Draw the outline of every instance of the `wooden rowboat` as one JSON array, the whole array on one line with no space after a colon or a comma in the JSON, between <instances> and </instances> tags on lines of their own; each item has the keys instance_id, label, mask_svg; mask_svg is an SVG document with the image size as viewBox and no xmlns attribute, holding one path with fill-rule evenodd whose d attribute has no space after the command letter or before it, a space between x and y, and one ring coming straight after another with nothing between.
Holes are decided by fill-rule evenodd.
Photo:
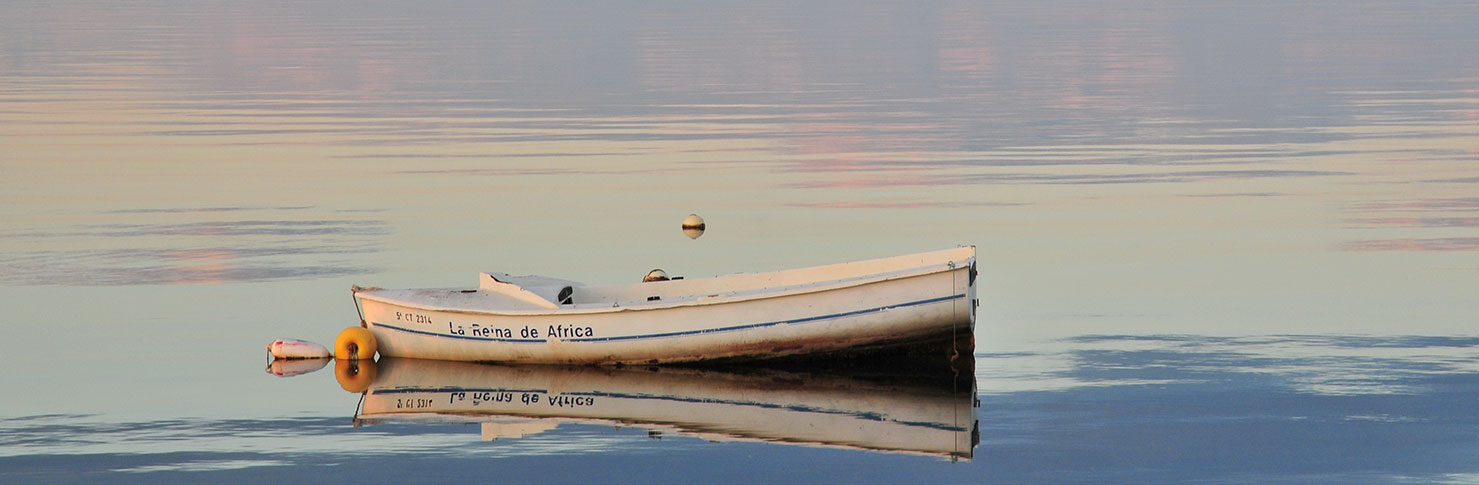
<instances>
[{"instance_id":1,"label":"wooden rowboat","mask_svg":"<svg viewBox=\"0 0 1479 485\"><path fill-rule=\"evenodd\" d=\"M972 352L975 315L975 249L969 246L939 251L782 271L608 285L589 285L550 277L481 273L477 289L353 289L364 329L352 327L340 335L336 354L374 355L450 360L526 363L595 364L649 364L732 359L760 359L929 343L948 343L955 355Z\"/></svg>"}]
</instances>

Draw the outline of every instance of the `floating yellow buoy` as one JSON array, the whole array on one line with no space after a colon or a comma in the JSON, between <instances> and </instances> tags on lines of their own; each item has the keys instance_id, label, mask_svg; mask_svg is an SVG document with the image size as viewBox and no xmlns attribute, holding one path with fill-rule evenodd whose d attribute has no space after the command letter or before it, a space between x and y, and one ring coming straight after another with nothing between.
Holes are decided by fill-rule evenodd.
<instances>
[{"instance_id":1,"label":"floating yellow buoy","mask_svg":"<svg viewBox=\"0 0 1479 485\"><path fill-rule=\"evenodd\" d=\"M363 393L373 384L378 372L377 362L370 360L345 360L341 359L335 361L335 373L336 379L344 390L353 393Z\"/></svg>"},{"instance_id":2,"label":"floating yellow buoy","mask_svg":"<svg viewBox=\"0 0 1479 485\"><path fill-rule=\"evenodd\" d=\"M702 235L706 228L705 221L699 216L695 214L689 214L682 224L683 233L692 239L696 239Z\"/></svg>"},{"instance_id":3,"label":"floating yellow buoy","mask_svg":"<svg viewBox=\"0 0 1479 485\"><path fill-rule=\"evenodd\" d=\"M342 360L372 359L377 351L377 341L374 334L364 328L355 326L347 328L340 332L335 341L334 350L334 358Z\"/></svg>"}]
</instances>

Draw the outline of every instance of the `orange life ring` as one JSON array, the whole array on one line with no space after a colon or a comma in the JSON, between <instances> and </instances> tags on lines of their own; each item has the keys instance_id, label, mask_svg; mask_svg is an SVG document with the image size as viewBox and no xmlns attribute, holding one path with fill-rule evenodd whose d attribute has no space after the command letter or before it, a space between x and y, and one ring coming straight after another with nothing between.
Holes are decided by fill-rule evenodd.
<instances>
[{"instance_id":1,"label":"orange life ring","mask_svg":"<svg viewBox=\"0 0 1479 485\"><path fill-rule=\"evenodd\" d=\"M371 359L376 355L378 343L373 333L362 327L354 326L343 329L336 338L334 348L334 358L341 360L366 360Z\"/></svg>"}]
</instances>

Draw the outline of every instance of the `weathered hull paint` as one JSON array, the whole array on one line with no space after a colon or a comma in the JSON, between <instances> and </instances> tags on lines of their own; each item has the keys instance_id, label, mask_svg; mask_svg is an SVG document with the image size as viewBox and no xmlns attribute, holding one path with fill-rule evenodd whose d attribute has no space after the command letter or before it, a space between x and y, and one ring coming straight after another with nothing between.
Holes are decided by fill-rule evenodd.
<instances>
[{"instance_id":1,"label":"weathered hull paint","mask_svg":"<svg viewBox=\"0 0 1479 485\"><path fill-rule=\"evenodd\" d=\"M949 334L958 336L954 342L974 342L974 249L968 247L945 254L950 259L873 279L852 277L842 284L787 289L773 293L751 292L741 297L716 296L677 303L632 304L593 309L589 307L531 312L467 311L376 299L374 292L356 292L365 325L378 339L380 355L431 359L520 363L599 364L657 364L722 359L770 358L841 351L854 347L917 342Z\"/></svg>"}]
</instances>

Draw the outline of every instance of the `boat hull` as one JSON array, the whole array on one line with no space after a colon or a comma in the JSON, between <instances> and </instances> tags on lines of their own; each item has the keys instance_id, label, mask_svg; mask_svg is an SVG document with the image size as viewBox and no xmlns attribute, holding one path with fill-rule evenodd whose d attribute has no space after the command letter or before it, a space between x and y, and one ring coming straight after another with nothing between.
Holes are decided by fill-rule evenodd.
<instances>
[{"instance_id":1,"label":"boat hull","mask_svg":"<svg viewBox=\"0 0 1479 485\"><path fill-rule=\"evenodd\" d=\"M973 344L975 298L972 257L932 271L833 288L746 299L726 299L682 305L553 311L540 314L507 314L439 308L378 300L370 293L356 293L365 326L375 335L382 356L517 363L595 364L654 364L713 360L760 359L835 352L865 347L949 340L968 354Z\"/></svg>"}]
</instances>

